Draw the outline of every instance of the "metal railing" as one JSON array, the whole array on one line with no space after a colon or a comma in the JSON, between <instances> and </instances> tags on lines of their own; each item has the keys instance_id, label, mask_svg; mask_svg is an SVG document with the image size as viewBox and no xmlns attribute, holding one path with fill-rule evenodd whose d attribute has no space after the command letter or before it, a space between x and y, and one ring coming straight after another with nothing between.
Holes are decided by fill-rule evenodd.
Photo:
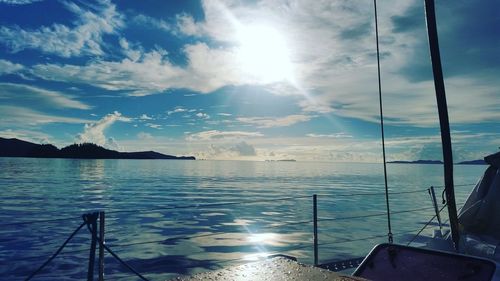
<instances>
[{"instance_id":1,"label":"metal railing","mask_svg":"<svg viewBox=\"0 0 500 281\"><path fill-rule=\"evenodd\" d=\"M312 216L310 220L303 220L263 226L260 230L281 228L289 226L312 224L312 245L308 244L303 246L288 248L288 251L308 249L312 246L313 254L313 265L319 265L319 247L334 244L349 243L366 240L386 237L387 234L348 239L342 239L331 242L320 242L318 227L320 222L362 219L373 217L386 216L386 212L365 213L361 215L356 215L333 217L318 217L318 197L323 196L326 203L331 199L331 195L323 194L312 194L314 195L276 198L260 200L250 200L232 201L216 203L161 206L149 209L123 210L117 210L103 211L86 214L82 216L84 220L60 247L38 268L24 280L30 280L44 269L64 248L77 232L86 226L90 233L90 249L77 249L66 253L77 253L89 251L89 257L87 275L87 280L94 280L95 258L98 245L97 277L99 281L104 281L104 267L105 251L109 254L140 279L149 280L125 261L105 243L106 227L106 214L141 213L154 213L162 211L189 209L207 209L231 206L282 201L288 201L312 198ZM204 234L184 235L151 240L112 245L113 248L123 248L137 245L156 244L167 244L174 241L208 237L220 235L220 232ZM391 211L392 214L414 213L434 209L437 213L421 229L401 232L395 235L417 232L416 237L435 219L444 208L438 211L434 195L433 205L428 207ZM53 219L28 221L0 224L0 227L40 223L74 221L76 216ZM361 192L335 195L337 197L372 196L384 196L384 192ZM430 192L432 188L395 192L391 192L390 195ZM218 263L232 263L242 259L229 259ZM22 259L45 259L48 257L33 256ZM412 243L413 239L408 243Z\"/></svg>"}]
</instances>

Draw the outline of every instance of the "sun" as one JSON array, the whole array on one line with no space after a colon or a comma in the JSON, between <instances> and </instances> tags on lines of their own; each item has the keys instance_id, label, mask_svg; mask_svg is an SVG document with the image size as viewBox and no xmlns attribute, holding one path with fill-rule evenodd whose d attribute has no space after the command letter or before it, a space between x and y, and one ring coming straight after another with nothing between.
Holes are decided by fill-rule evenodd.
<instances>
[{"instance_id":1,"label":"sun","mask_svg":"<svg viewBox=\"0 0 500 281\"><path fill-rule=\"evenodd\" d=\"M289 48L287 43L283 35L275 29L270 26L263 25L241 26L237 32L238 49L237 56L241 67L244 73L264 83L269 83L287 80L291 80L292 76L292 65L290 61Z\"/></svg>"}]
</instances>

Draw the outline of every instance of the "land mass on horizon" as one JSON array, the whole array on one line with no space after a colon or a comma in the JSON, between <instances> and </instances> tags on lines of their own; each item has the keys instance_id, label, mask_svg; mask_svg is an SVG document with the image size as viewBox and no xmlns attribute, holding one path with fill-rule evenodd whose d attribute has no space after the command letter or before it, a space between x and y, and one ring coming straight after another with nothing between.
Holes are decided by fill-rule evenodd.
<instances>
[{"instance_id":1,"label":"land mass on horizon","mask_svg":"<svg viewBox=\"0 0 500 281\"><path fill-rule=\"evenodd\" d=\"M407 161L397 160L395 161L389 161L386 163L404 164L442 164L444 163L440 160L423 160Z\"/></svg>"},{"instance_id":2,"label":"land mass on horizon","mask_svg":"<svg viewBox=\"0 0 500 281\"><path fill-rule=\"evenodd\" d=\"M442 164L444 163L440 160L422 160L408 161L404 161L399 160L395 161L389 161L386 163L405 164ZM480 160L476 160L462 161L454 164L463 165L484 165L488 164L482 159L478 159Z\"/></svg>"},{"instance_id":3,"label":"land mass on horizon","mask_svg":"<svg viewBox=\"0 0 500 281\"><path fill-rule=\"evenodd\" d=\"M458 164L465 165L487 165L487 162L483 159L479 159L477 160L463 161L458 163Z\"/></svg>"},{"instance_id":4,"label":"land mass on horizon","mask_svg":"<svg viewBox=\"0 0 500 281\"><path fill-rule=\"evenodd\" d=\"M67 158L90 159L161 159L184 160L196 160L195 156L178 156L168 155L153 151L129 152L121 152L108 149L92 143L73 144L60 149L51 144L37 144L14 138L9 139L0 137L0 157L20 157L43 158Z\"/></svg>"}]
</instances>

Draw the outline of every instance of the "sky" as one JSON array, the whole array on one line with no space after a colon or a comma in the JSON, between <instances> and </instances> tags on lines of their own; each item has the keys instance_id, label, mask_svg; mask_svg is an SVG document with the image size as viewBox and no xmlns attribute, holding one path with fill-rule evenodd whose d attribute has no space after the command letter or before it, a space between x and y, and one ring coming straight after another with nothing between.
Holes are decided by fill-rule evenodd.
<instances>
[{"instance_id":1,"label":"sky","mask_svg":"<svg viewBox=\"0 0 500 281\"><path fill-rule=\"evenodd\" d=\"M161 1L146 0L98 1L0 0L0 136L56 145L60 148L73 143L90 142L121 151L153 150L171 155L195 155L198 159L267 160L294 159L300 161L380 162L382 158L373 3L368 0L346 1L245 0ZM455 161L478 159L498 151L500 143L500 2L496 0L471 1L449 0L436 3L438 27ZM438 117L426 33L423 0L378 1L382 90L387 154L389 160L442 159Z\"/></svg>"}]
</instances>

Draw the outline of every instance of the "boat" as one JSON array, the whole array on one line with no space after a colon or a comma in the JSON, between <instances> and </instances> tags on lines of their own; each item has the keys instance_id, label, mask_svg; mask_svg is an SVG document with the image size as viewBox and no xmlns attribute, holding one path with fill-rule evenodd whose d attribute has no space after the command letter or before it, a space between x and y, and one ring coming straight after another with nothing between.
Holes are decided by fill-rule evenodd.
<instances>
[{"instance_id":1,"label":"boat","mask_svg":"<svg viewBox=\"0 0 500 281\"><path fill-rule=\"evenodd\" d=\"M435 231L434 237L428 237L426 248L417 248L400 245L386 244L377 245L356 270L354 275L365 277L372 280L500 280L499 264L500 260L500 234L499 230L500 224L498 216L500 209L497 203L500 199L500 151L485 157L485 161L490 165L482 177L473 189L461 210L456 222L459 228L458 234L459 238L453 236L451 230L443 234L440 230Z\"/></svg>"},{"instance_id":2,"label":"boat","mask_svg":"<svg viewBox=\"0 0 500 281\"><path fill-rule=\"evenodd\" d=\"M500 202L500 151L484 158L489 165L483 176L473 189L458 215L454 196L452 151L444 82L440 58L434 4L434 0L425 0L426 17L436 96L439 114L444 164L444 175L446 204L450 221L450 230L442 233L440 228L433 237L429 237L425 248L420 248L394 244L392 240L388 202L389 243L376 245L355 270L352 276L370 280L403 280L408 281L431 280L475 280L479 281L500 280L500 205L496 203ZM319 267L308 267L303 265L283 266L283 261L270 260L252 265L235 267L218 272L196 275L185 280L239 280L243 273L243 279L272 280L288 280L286 275L293 271L295 274L288 275L292 280L315 280L328 265L319 265ZM332 280L353 280L346 276L331 276L323 274L321 279ZM381 101L382 140L384 135L383 130L382 103ZM377 57L378 55L378 30L377 32ZM436 218L440 214L436 207ZM377 16L375 0L375 21ZM275 268L268 272L266 268ZM384 166L385 164L385 147L384 149Z\"/></svg>"},{"instance_id":3,"label":"boat","mask_svg":"<svg viewBox=\"0 0 500 281\"><path fill-rule=\"evenodd\" d=\"M430 238L426 249L394 244L390 238L389 243L377 245L363 260L351 276L340 276L319 266L299 264L290 257L272 257L268 260L200 274L189 277L181 277L174 280L287 280L291 279L312 280L318 279L339 280L413 280L500 280L499 262L500 258L500 250L498 246L500 238L500 216L492 216L499 213L500 209L495 203L500 195L500 153L492 154L485 159L490 165L481 181L476 185L458 216L453 191L453 178L450 133L447 117L443 78L440 68L438 45L433 46L432 41L437 39L433 12L433 0L426 0L431 48L442 133L447 205L449 209L451 230ZM94 252L98 242L104 248L104 242L97 237L96 217L86 219L92 222ZM90 280L94 274L89 270ZM140 274L133 272L145 281ZM107 249L114 256L113 252Z\"/></svg>"}]
</instances>

